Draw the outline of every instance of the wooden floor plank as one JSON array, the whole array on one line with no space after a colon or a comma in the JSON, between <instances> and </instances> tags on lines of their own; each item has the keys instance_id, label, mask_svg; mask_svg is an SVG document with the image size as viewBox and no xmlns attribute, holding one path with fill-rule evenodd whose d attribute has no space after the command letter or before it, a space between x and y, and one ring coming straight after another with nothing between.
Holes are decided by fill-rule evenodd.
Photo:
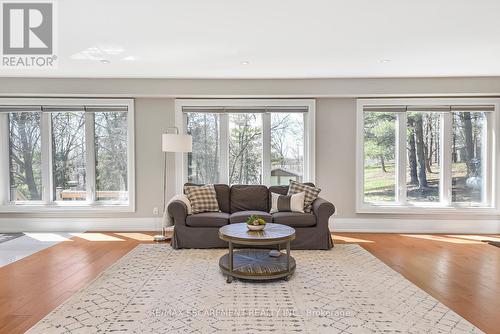
<instances>
[{"instance_id":1,"label":"wooden floor plank","mask_svg":"<svg viewBox=\"0 0 500 334\"><path fill-rule=\"evenodd\" d=\"M499 329L500 291L500 249L479 241L482 237L465 236L338 233L334 235L335 243L358 243L385 263L444 304L487 333L493 333ZM60 243L0 269L0 333L23 333L51 311L93 280L100 273L141 243L151 243L143 240L153 233L134 233L126 234L102 232L95 233L88 236L74 237L69 241ZM500 238L498 235L489 235L493 238Z\"/></svg>"},{"instance_id":2,"label":"wooden floor plank","mask_svg":"<svg viewBox=\"0 0 500 334\"><path fill-rule=\"evenodd\" d=\"M338 236L356 238L372 242L359 242L362 246L389 266L400 273L406 278L472 323L487 333L499 332L500 322L498 315L500 311L500 249L485 243L440 235L410 235L388 234L363 234L345 233Z\"/></svg>"},{"instance_id":3,"label":"wooden floor plank","mask_svg":"<svg viewBox=\"0 0 500 334\"><path fill-rule=\"evenodd\" d=\"M29 316L19 316L8 314L0 316L0 333L21 333L25 331L31 327L30 325L31 321Z\"/></svg>"}]
</instances>

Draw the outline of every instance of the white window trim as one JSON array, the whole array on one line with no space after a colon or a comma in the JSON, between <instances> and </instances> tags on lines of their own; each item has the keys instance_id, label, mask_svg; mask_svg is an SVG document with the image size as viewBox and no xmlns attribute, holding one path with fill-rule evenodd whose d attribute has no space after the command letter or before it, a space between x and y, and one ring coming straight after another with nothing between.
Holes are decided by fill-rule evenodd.
<instances>
[{"instance_id":1,"label":"white window trim","mask_svg":"<svg viewBox=\"0 0 500 334\"><path fill-rule=\"evenodd\" d=\"M130 99L69 98L0 98L0 105L60 105L64 106L71 105L99 106L124 105L128 106L127 119L127 149L128 187L129 197L128 204L112 204L112 202L88 202L76 203L35 201L19 203L8 202L9 196L9 163L8 154L8 125L6 121L6 114L0 113L0 130L6 127L7 131L0 131L0 176L0 213L30 213L55 212L135 212L135 165L134 100ZM50 186L43 189L45 199L49 199L51 195L51 190L52 177L50 171L50 158L51 152L47 152L42 162L42 177L46 185ZM95 188L95 174L92 170L89 174L87 194ZM87 163L92 163L94 147L86 154ZM47 116L42 117L42 127L49 125ZM42 131L42 141L51 140L47 138L48 131ZM92 128L86 129L86 135L93 134L93 123ZM42 143L42 149L47 149L47 145ZM86 116L86 126L89 121Z\"/></svg>"},{"instance_id":2,"label":"white window trim","mask_svg":"<svg viewBox=\"0 0 500 334\"><path fill-rule=\"evenodd\" d=\"M175 99L175 125L179 130L181 134L186 132L183 114L183 107L219 107L223 106L228 107L291 107L304 106L308 108L308 112L304 115L304 129L305 133L304 140L304 182L315 182L315 117L316 101L313 99ZM176 193L182 193L184 183L187 182L187 154L179 153L175 153L176 175L176 181L175 185ZM270 182L263 174L263 183L267 185L266 181ZM266 120L264 116L263 122L263 126L266 126ZM267 150L266 149L263 144L263 151ZM263 168L267 167L263 162ZM220 120L226 122L229 120ZM223 176L221 181L225 180ZM227 154L227 152L221 152Z\"/></svg>"},{"instance_id":3,"label":"white window trim","mask_svg":"<svg viewBox=\"0 0 500 334\"><path fill-rule=\"evenodd\" d=\"M373 99L357 99L356 132L356 213L411 214L451 214L455 213L463 215L495 215L500 214L499 192L500 188L498 176L500 172L499 167L500 147L497 142L499 140L500 118L498 114L500 110L500 99L482 98L395 98ZM491 206L466 206L459 203L446 206L442 203L415 203L403 205L399 203L364 203L364 140L363 129L364 125L363 110L364 105L381 105L385 106L396 105L454 105L494 105L496 110L488 113L487 129L488 129L486 158L487 162L487 184L486 194ZM397 173L396 189L400 199L406 197L406 187L400 187L401 182L405 183L406 171ZM406 168L406 145L398 145L399 149L396 156L399 166L398 170ZM443 180L452 179L449 170L445 167L452 158L442 154L441 173ZM406 142L406 126L401 129L397 129L397 142L403 135ZM441 186L441 192L451 192L451 184ZM452 145L442 140L443 145ZM397 116L406 118L406 114ZM442 122L443 126L446 126L446 122Z\"/></svg>"}]
</instances>

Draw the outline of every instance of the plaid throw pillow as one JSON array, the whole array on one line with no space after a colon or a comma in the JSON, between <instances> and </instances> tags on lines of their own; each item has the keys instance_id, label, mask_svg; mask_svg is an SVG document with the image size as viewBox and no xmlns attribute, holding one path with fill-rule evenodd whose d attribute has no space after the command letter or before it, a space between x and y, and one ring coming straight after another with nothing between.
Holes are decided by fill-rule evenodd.
<instances>
[{"instance_id":1,"label":"plaid throw pillow","mask_svg":"<svg viewBox=\"0 0 500 334\"><path fill-rule=\"evenodd\" d=\"M184 191L189 200L191 204L192 210L193 213L210 212L220 212L219 207L214 186L215 185L209 184L201 186L185 186Z\"/></svg>"},{"instance_id":2,"label":"plaid throw pillow","mask_svg":"<svg viewBox=\"0 0 500 334\"><path fill-rule=\"evenodd\" d=\"M304 207L304 212L309 213L312 211L312 203L317 199L321 189L301 183L291 180L289 186L288 195L296 194L301 192L305 192Z\"/></svg>"}]
</instances>

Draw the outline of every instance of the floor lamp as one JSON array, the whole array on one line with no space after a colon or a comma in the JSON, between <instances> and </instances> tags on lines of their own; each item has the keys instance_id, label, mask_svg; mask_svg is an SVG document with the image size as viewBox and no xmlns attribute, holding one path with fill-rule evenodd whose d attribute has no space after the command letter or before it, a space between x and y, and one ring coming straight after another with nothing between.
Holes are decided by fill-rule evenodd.
<instances>
[{"instance_id":1,"label":"floor lamp","mask_svg":"<svg viewBox=\"0 0 500 334\"><path fill-rule=\"evenodd\" d=\"M168 239L165 234L166 220L168 213L166 212L167 208L166 194L167 184L167 171L166 169L167 153L184 153L192 151L192 135L184 135L179 133L179 129L176 127L172 127L167 129L166 133L162 134L162 150L164 154L163 161L163 213L161 225L161 235L154 235L154 240L158 242L165 241ZM169 130L175 133L169 133L168 134Z\"/></svg>"}]
</instances>

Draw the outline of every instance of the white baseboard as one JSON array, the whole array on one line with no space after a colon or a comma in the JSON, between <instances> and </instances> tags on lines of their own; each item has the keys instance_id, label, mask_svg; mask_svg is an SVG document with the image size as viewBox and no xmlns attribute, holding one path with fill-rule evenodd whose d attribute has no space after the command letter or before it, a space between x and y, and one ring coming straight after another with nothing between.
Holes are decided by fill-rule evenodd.
<instances>
[{"instance_id":1,"label":"white baseboard","mask_svg":"<svg viewBox=\"0 0 500 334\"><path fill-rule=\"evenodd\" d=\"M0 218L0 232L68 232L91 231L158 231L160 226L160 218Z\"/></svg>"},{"instance_id":2,"label":"white baseboard","mask_svg":"<svg viewBox=\"0 0 500 334\"><path fill-rule=\"evenodd\" d=\"M329 224L330 228L333 232L362 232L385 233L465 233L488 234L500 234L500 220L440 220L418 219L376 219L342 218L331 217ZM0 218L0 232L67 232L90 231L159 231L160 218Z\"/></svg>"},{"instance_id":3,"label":"white baseboard","mask_svg":"<svg viewBox=\"0 0 500 334\"><path fill-rule=\"evenodd\" d=\"M385 233L450 233L465 234L469 233L476 234L496 234L500 233L500 220L452 220L408 219L378 219L338 218L332 217L329 222L330 229L335 232L362 232Z\"/></svg>"}]
</instances>

